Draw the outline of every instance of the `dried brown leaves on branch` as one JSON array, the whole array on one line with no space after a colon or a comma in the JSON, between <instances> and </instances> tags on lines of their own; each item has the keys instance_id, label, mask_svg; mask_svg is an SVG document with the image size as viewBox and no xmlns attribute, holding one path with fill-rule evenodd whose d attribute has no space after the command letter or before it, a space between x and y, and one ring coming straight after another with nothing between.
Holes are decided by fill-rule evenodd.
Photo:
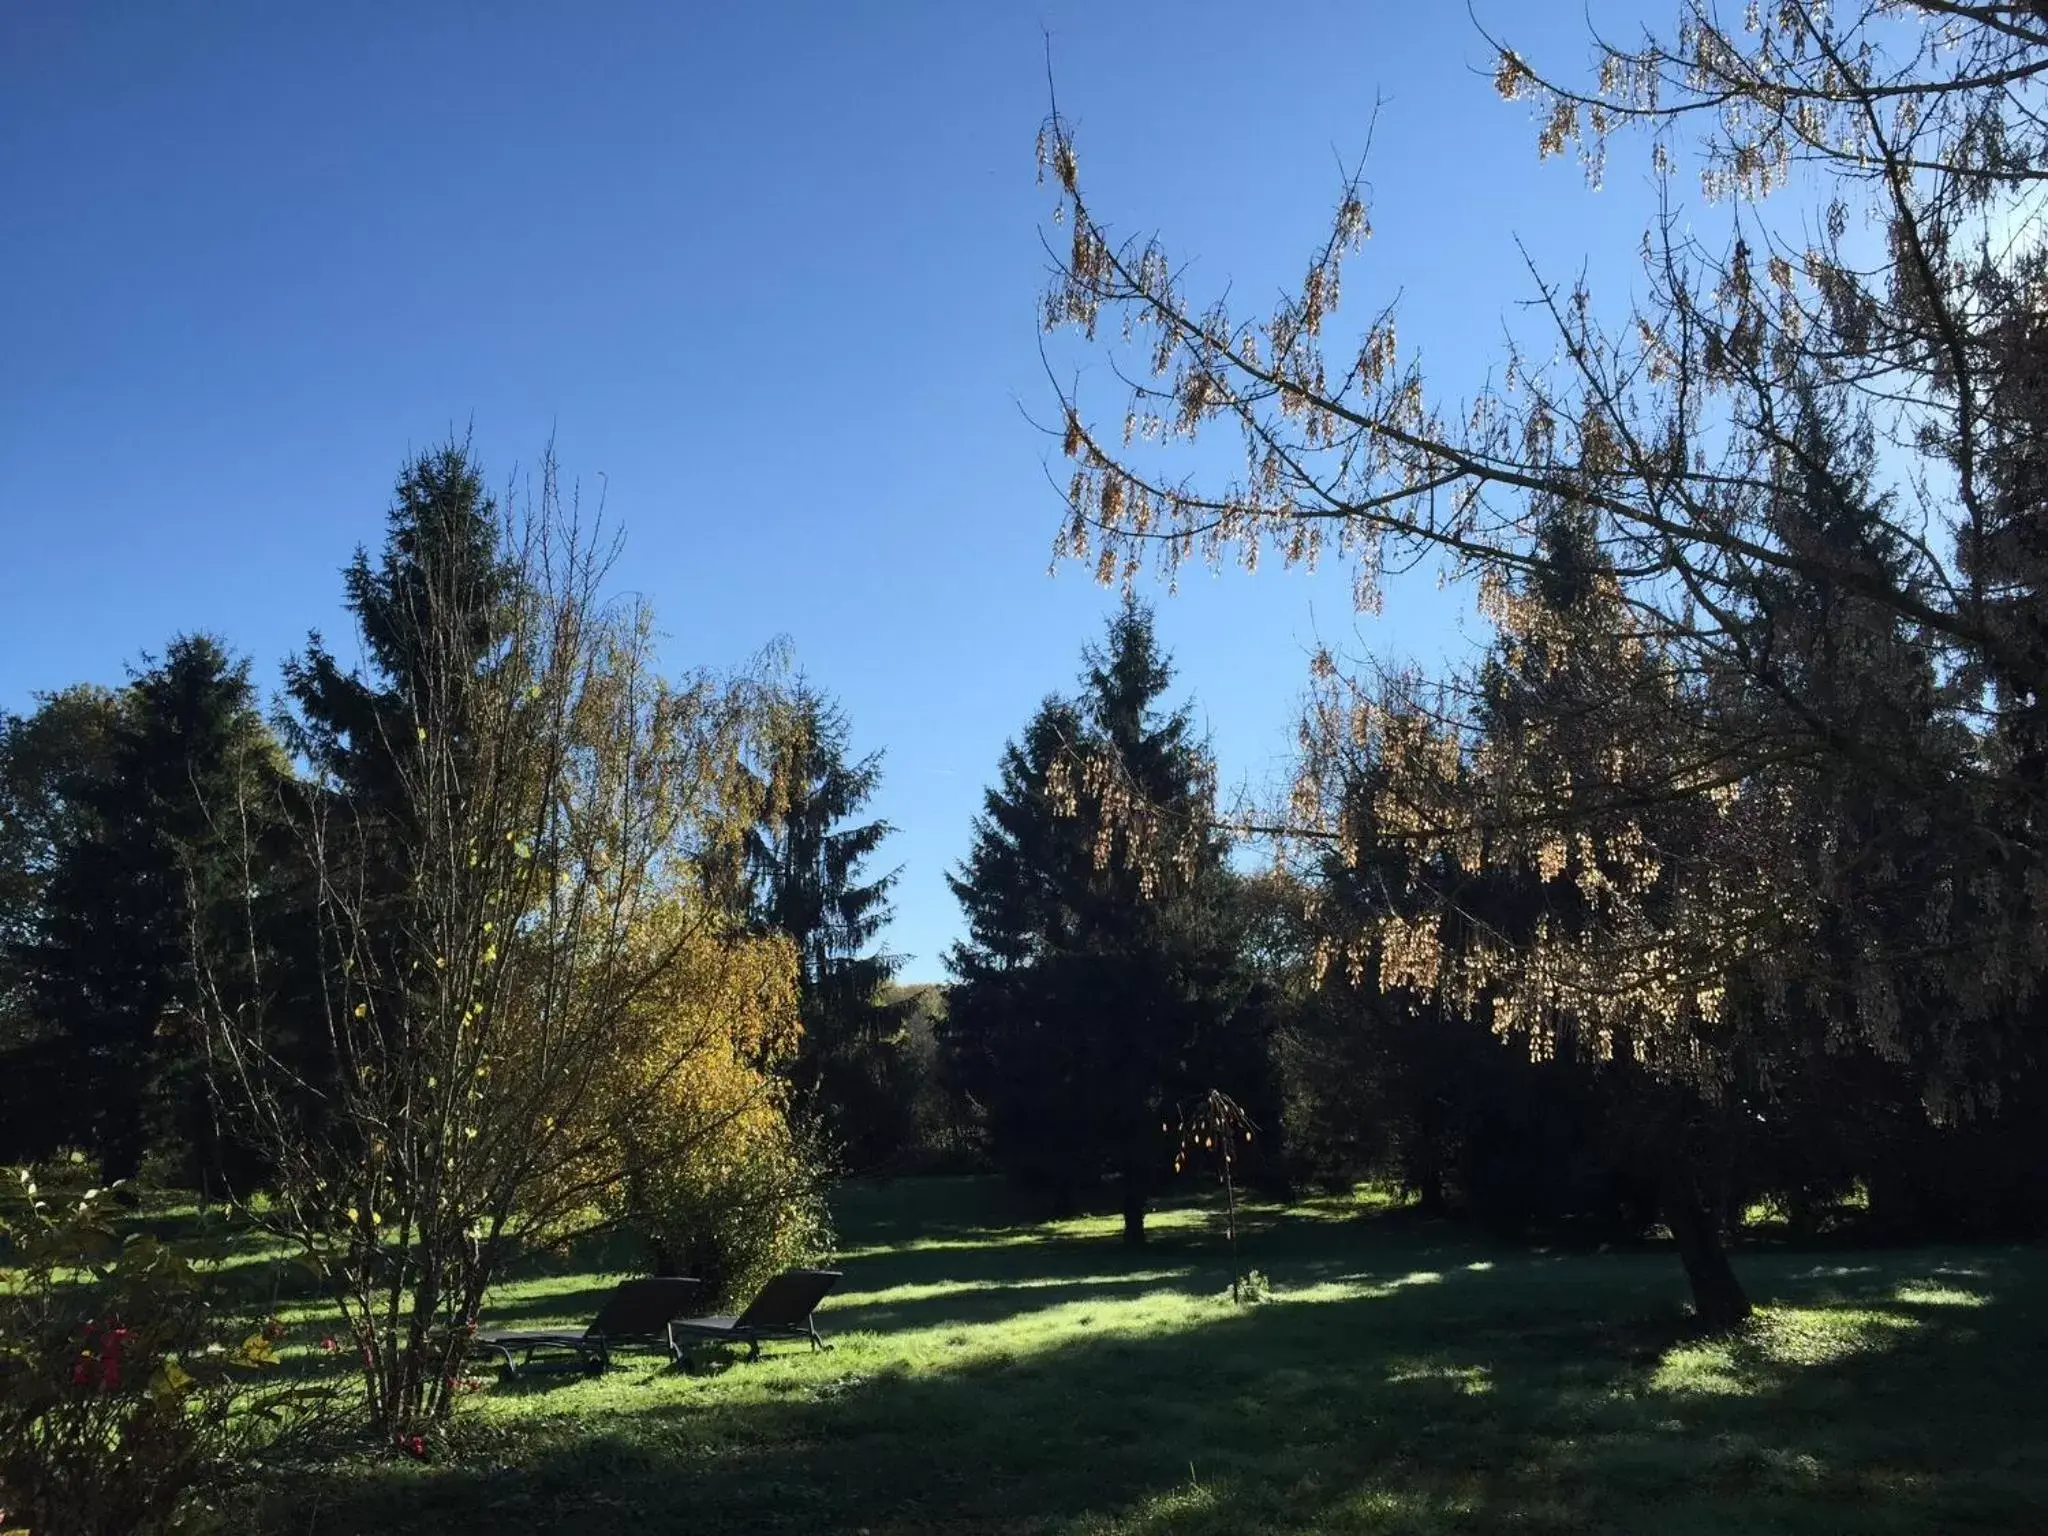
<instances>
[{"instance_id":1,"label":"dried brown leaves on branch","mask_svg":"<svg viewBox=\"0 0 2048 1536\"><path fill-rule=\"evenodd\" d=\"M1209 1164L1225 1192L1226 1235L1232 1258L1232 1301L1246 1300L1247 1277L1242 1264L1238 1241L1236 1189L1236 1163L1239 1153L1251 1146L1257 1127L1240 1105L1221 1090L1211 1089L1181 1111L1179 1126L1173 1130L1177 1142L1173 1166L1175 1174L1184 1172L1191 1162Z\"/></svg>"},{"instance_id":2,"label":"dried brown leaves on branch","mask_svg":"<svg viewBox=\"0 0 2048 1536\"><path fill-rule=\"evenodd\" d=\"M1938 1104L1968 1100L1987 1054L1971 1032L2034 995L2044 963L2042 766L2048 762L2048 547L2032 536L2048 486L2048 265L2037 215L2048 170L2048 19L2031 7L1920 0L1847 6L1752 3L1734 24L1682 2L1670 31L1595 49L1593 79L1576 88L1496 42L1497 89L1535 108L1538 158L1577 149L1597 182L1624 129L1640 132L1662 195L1643 246L1647 295L1626 308L1532 275L1545 345L1507 353L1499 380L1453 408L1401 351L1391 306L1338 324L1347 271L1371 233L1362 179L1346 177L1295 288L1262 314L1198 296L1161 240L1119 241L1088 199L1071 124L1053 116L1038 147L1062 232L1042 319L1115 356L1127 389L1108 405L1060 390L1068 508L1056 549L1111 581L1187 563L1348 560L1362 609L1377 605L1384 576L1428 558L1480 578L1500 670L1520 675L1521 711L1510 728L1481 676L1435 691L1322 677L1292 829L1348 847L1340 780L1374 784L1374 836L1403 844L1439 898L1363 934L1416 989L1448 988L1536 1042L1567 1028L1711 1078L1732 985L1748 1015L1781 1007L1822 927L1849 1024L1886 1054L1926 1062ZM1545 921L1511 933L1456 905L1453 892L1482 871L1524 875L1546 894ZM1541 533L1560 508L1581 523L1598 591L1572 609L1534 600L1556 565ZM1176 470L1176 451L1218 429L1238 445L1236 471ZM1688 232L1684 176L1727 210L1724 247ZM1946 866L1914 865L1885 838L1914 828L1959 850ZM1825 636L1803 636L1787 617L1803 601L1828 614ZM1925 679L1872 684L1910 650ZM1861 828L1858 805L1893 805L1886 828ZM1854 915L1878 905L1913 914L1884 926ZM1854 501L1854 518L1815 512L1815 502Z\"/></svg>"}]
</instances>

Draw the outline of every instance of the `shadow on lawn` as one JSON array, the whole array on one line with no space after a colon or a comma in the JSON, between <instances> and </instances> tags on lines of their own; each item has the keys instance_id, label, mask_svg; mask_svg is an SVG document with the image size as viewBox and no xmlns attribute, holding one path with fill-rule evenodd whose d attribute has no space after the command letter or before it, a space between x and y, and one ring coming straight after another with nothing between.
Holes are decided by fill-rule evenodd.
<instances>
[{"instance_id":1,"label":"shadow on lawn","mask_svg":"<svg viewBox=\"0 0 2048 1536\"><path fill-rule=\"evenodd\" d=\"M475 1529L615 1530L622 1520L709 1531L1082 1533L1103 1528L1152 1536L1261 1530L1789 1532L2027 1530L2048 1491L2048 1455L2033 1407L2043 1353L2038 1294L1995 1260L1942 1276L1939 1291L1899 1287L1934 1270L1926 1255L1890 1259L1846 1275L1785 1256L1751 1276L1760 1298L1819 1306L1866 1329L1854 1351L1817 1349L1808 1364L1790 1366L1757 1335L1733 1341L1721 1372L1681 1370L1687 1331L1670 1305L1628 1308L1637 1291L1583 1262L1537 1293L1523 1267L1457 1268L1373 1296L1216 1309L1213 1320L1172 1333L1075 1335L1036 1353L985 1352L925 1374L793 1353L753 1367L761 1391L720 1399L672 1389L594 1422L574 1414L574 1392L551 1393L547 1424L478 1432L453 1466L380 1470L323 1488L317 1508L297 1507L283 1522L302 1532Z\"/></svg>"}]
</instances>

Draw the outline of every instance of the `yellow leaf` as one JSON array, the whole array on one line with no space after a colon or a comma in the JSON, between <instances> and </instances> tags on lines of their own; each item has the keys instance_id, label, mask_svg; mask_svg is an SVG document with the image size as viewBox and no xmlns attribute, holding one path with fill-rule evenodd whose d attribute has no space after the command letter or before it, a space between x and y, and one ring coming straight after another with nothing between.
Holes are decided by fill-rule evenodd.
<instances>
[{"instance_id":1,"label":"yellow leaf","mask_svg":"<svg viewBox=\"0 0 2048 1536\"><path fill-rule=\"evenodd\" d=\"M345 1214L347 1219L352 1223L359 1221L359 1215L358 1208L352 1206L347 1208Z\"/></svg>"},{"instance_id":2,"label":"yellow leaf","mask_svg":"<svg viewBox=\"0 0 2048 1536\"><path fill-rule=\"evenodd\" d=\"M353 1013L353 1017L359 1020L364 1019L367 1014L367 1004L360 1003L355 1006Z\"/></svg>"},{"instance_id":3,"label":"yellow leaf","mask_svg":"<svg viewBox=\"0 0 2048 1536\"><path fill-rule=\"evenodd\" d=\"M194 1378L180 1366L176 1359L167 1359L152 1376L151 1392L158 1397L173 1397L181 1395L193 1384Z\"/></svg>"}]
</instances>

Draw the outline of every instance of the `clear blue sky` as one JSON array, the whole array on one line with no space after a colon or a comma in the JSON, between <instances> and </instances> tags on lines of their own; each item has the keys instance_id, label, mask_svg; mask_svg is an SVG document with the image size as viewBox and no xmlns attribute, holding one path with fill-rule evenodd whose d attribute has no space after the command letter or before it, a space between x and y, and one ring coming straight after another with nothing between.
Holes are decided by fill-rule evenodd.
<instances>
[{"instance_id":1,"label":"clear blue sky","mask_svg":"<svg viewBox=\"0 0 2048 1536\"><path fill-rule=\"evenodd\" d=\"M1469 391L1530 287L1513 240L1566 277L1587 259L1627 283L1645 210L1639 156L1619 156L1599 197L1569 164L1536 165L1526 112L1492 97L1482 44L1460 4L895 4L323 6L154 0L149 4L12 4L0 22L0 709L76 680L110 681L179 630L210 629L253 658L266 690L312 626L342 639L337 572L357 541L377 539L393 476L408 452L470 426L493 477L530 463L546 442L630 531L621 583L653 599L673 665L736 663L783 634L813 677L845 700L861 747L887 749L888 857L904 866L891 942L928 979L959 922L945 885L1001 746L1046 692L1067 687L1113 599L1076 568L1045 574L1058 517L1056 449L1025 418L1051 415L1034 318L1050 193L1034 184L1032 144L1047 102L1042 29L1051 33L1062 107L1079 122L1093 200L1125 230L1162 230L1207 282L1260 301L1297 275L1333 201L1335 161L1362 148L1375 96L1385 97L1369 173L1376 236L1346 283L1355 313L1401 291L1404 336L1454 395ZM1307 651L1317 639L1427 658L1454 643L1468 598L1409 583L1374 621L1354 621L1342 571L1309 578L1272 569L1255 576L1190 574L1159 617L1232 783L1269 784L1284 770ZM1480 15L1537 58L1584 64L1582 7L1480 2ZM1117 415L1099 360L1082 381Z\"/></svg>"}]
</instances>

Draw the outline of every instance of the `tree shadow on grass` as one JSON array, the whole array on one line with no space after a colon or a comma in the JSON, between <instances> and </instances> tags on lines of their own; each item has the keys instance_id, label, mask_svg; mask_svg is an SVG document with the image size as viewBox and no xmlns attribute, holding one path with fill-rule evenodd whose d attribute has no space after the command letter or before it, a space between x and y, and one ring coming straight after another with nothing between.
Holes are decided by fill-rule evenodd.
<instances>
[{"instance_id":1,"label":"tree shadow on grass","mask_svg":"<svg viewBox=\"0 0 2048 1536\"><path fill-rule=\"evenodd\" d=\"M710 1389L684 1378L594 1419L573 1412L574 1391L551 1393L547 1421L461 1430L453 1465L390 1468L321 1488L317 1511L301 1505L282 1522L315 1532L481 1529L616 1530L621 1522L719 1532L1120 1533L1168 1536L1247 1531L1842 1532L2025 1530L2048 1495L2048 1452L2034 1407L2044 1351L2040 1263L2006 1254L1940 1274L1927 1255L1881 1262L1862 1275L1825 1274L1791 1260L1754 1279L1759 1296L1799 1306L1725 1342L1693 1340L1674 1302L1678 1287L1633 1310L1634 1285L1591 1262L1531 1297L1529 1273L1516 1267L1445 1270L1441 1279L1344 1297L1227 1307L1172 1332L1076 1332L1032 1352L980 1351L953 1368L918 1372L872 1354L775 1356Z\"/></svg>"}]
</instances>

